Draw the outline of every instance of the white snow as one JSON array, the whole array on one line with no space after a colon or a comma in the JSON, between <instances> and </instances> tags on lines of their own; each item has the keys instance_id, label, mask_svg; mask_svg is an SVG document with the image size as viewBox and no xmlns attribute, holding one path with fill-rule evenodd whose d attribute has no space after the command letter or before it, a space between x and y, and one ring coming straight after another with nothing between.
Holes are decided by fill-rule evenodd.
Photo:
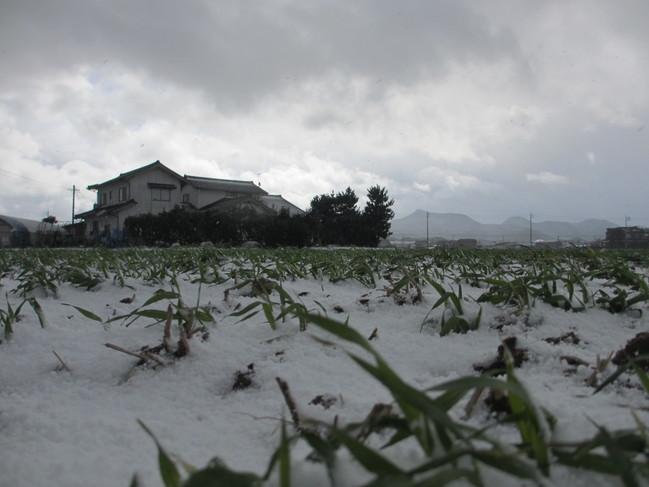
<instances>
[{"instance_id":1,"label":"white snow","mask_svg":"<svg viewBox=\"0 0 649 487\"><path fill-rule=\"evenodd\" d=\"M275 378L280 377L288 383L302 417L341 424L363 420L375 404L393 402L389 392L351 360L345 351L355 349L350 345L327 346L314 339L314 335L341 342L312 325L302 332L294 319L288 319L273 330L260 313L245 322L229 314L257 300L238 289L224 302L224 292L233 282L201 288L200 304L209 308L217 322L207 325L210 337L202 341L200 334L191 339L191 354L161 367L140 367L125 381L138 358L105 347L106 342L134 351L162 343L163 326L143 317L127 327L120 320L105 325L87 318L66 303L89 310L106 320L142 306L158 287L171 290L169 283L158 286L135 280L126 281L134 290L107 280L89 292L63 283L55 295L37 297L48 323L43 330L33 310L26 304L11 338L0 343L0 486L128 486L135 472L144 486L161 486L155 443L137 423L138 418L152 430L166 450L199 468L217 455L232 469L263 474L273 451L279 446L281 419L291 417ZM477 376L474 366L492 361L503 338L516 335L519 346L529 349L529 359L515 373L539 405L556 416L555 438L573 442L594 435L597 424L612 430L636 427L632 409L648 424L647 395L640 387L626 387L618 380L596 395L585 383L593 368L581 365L569 376L562 355L576 356L593 365L597 359L622 348L629 339L649 327L645 316L614 315L595 307L584 313L565 312L538 301L526 319L485 303L479 330L439 337L439 325L421 325L440 295L426 286L422 303L399 305L382 290L382 282L373 290L351 281L332 283L325 278L282 282L284 289L314 312L324 307L329 317L345 322L368 338L376 327L378 336L370 343L404 380L421 390L465 375ZM292 452L294 485L330 485L324 467L304 460L308 450L302 442ZM554 466L548 484L577 486L622 485L619 479ZM341 450L337 481L340 486L360 485L371 478ZM416 465L421 455L415 444L407 442L390 452L393 461L402 465ZM494 423L494 418L481 400L467 422L478 427ZM235 392L232 388L237 371L246 371L249 364L254 364L253 386ZM15 306L22 300L11 292L18 283L10 274L0 281L3 297ZM518 442L518 433L513 426L499 425L491 432L503 441ZM184 301L195 304L199 286L184 279L179 282ZM581 338L579 345L565 342L553 345L543 340L572 331ZM485 471L486 485L491 477L501 485L522 485L520 480ZM336 401L328 409L310 402L320 394ZM452 412L454 418L461 419L467 397ZM476 296L485 291L465 286L464 293ZM477 304L467 301L469 313L477 311ZM65 371L53 351L57 353L70 369ZM132 304L119 301L135 294ZM430 315L440 319L442 306ZM156 308L166 309L167 301L160 301ZM510 321L499 329L496 325L505 318ZM610 364L603 377L616 370Z\"/></svg>"}]
</instances>

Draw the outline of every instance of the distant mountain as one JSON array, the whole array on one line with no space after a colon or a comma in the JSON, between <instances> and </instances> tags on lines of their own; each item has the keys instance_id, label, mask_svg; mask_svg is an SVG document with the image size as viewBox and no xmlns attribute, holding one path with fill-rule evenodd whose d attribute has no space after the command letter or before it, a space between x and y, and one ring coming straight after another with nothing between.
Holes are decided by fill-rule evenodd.
<instances>
[{"instance_id":1,"label":"distant mountain","mask_svg":"<svg viewBox=\"0 0 649 487\"><path fill-rule=\"evenodd\" d=\"M430 240L443 239L475 239L485 242L509 242L530 243L530 222L528 218L520 217L510 217L501 224L483 224L463 214L427 212L419 209L404 218L393 219L391 229L391 239L424 239L428 236ZM605 238L607 228L618 227L614 223L604 220L590 219L577 223L573 223L553 221L537 221L532 219L532 240L554 241L559 240L580 241L591 241Z\"/></svg>"}]
</instances>

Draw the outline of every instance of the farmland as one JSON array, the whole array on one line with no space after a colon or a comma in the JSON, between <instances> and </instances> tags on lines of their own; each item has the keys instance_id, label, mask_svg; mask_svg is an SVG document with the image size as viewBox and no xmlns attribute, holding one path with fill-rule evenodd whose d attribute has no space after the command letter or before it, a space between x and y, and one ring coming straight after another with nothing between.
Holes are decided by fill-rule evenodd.
<instances>
[{"instance_id":1,"label":"farmland","mask_svg":"<svg viewBox=\"0 0 649 487\"><path fill-rule=\"evenodd\" d=\"M236 485L332 485L343 486L504 485L644 485L649 479L647 452L649 345L647 319L649 254L636 252L596 252L588 249L496 251L432 250L428 251L180 248L176 249L36 249L0 252L0 321L3 333L0 348L0 432L2 485L44 485L55 471L62 485Z\"/></svg>"}]
</instances>

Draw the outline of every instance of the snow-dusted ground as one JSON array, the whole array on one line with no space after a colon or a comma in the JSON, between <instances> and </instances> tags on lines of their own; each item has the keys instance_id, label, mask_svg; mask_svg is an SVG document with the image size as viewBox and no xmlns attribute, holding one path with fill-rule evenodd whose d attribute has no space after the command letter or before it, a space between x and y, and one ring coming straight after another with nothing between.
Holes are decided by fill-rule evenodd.
<instances>
[{"instance_id":1,"label":"snow-dusted ground","mask_svg":"<svg viewBox=\"0 0 649 487\"><path fill-rule=\"evenodd\" d=\"M289 319L273 331L261 313L242 323L230 313L255 301L244 289L233 291L226 302L223 291L232 283L201 288L200 304L209 307L217 322L208 326L209 338L193 337L190 354L164 367L140 367L124 381L138 359L106 347L107 342L131 350L161 344L164 327L142 317L126 328L120 321L105 325L89 319L68 304L92 311L104 319L129 312L142 305L157 288L143 282L127 281L134 289L119 287L108 279L90 292L64 283L55 295L37 296L48 324L42 329L33 310L26 304L12 337L0 344L0 485L16 487L61 486L127 486L136 471L143 486L161 486L155 444L136 421L144 421L166 449L199 468L217 455L233 469L263 473L280 439L280 419L291 417L275 378L286 380L302 416L341 424L364 419L376 403L391 403L390 394L347 356L348 345L329 347L312 338L325 335L313 325L301 332L298 323ZM356 282L329 283L326 279L285 282L283 288L313 311L325 309L329 317L345 322L368 338L377 329L372 344L405 381L422 389L465 375L478 375L473 366L492 362L503 337L517 336L517 345L528 349L529 360L515 373L537 402L558 418L555 439L578 440L595 435L594 423L612 430L636 427L631 408L648 424L646 392L620 380L596 394L585 383L596 360L622 348L637 332L649 330L647 318L592 309L584 313L565 312L538 302L528 315L512 316L506 311L484 303L481 327L477 331L440 337L438 326L421 324L439 296L431 287L425 289L422 303L399 305L380 288L369 289ZM294 485L330 485L324 467L304 460L308 450L302 445L292 450ZM593 486L622 485L619 479L554 467L549 485ZM359 485L371 478L341 453L338 485ZM390 452L393 462L411 466L421 459L418 448L407 442ZM481 400L467 421L479 427L495 420ZM251 387L233 391L236 373L247 369L254 364ZM499 426L491 433L512 444L519 438L514 426ZM187 303L195 303L199 286L181 279L181 293ZM543 340L574 332L581 341L552 344ZM574 370L560 356L575 356L589 363ZM321 394L336 400L328 409L310 402ZM8 277L3 278L2 299L17 284ZM454 418L463 418L467 397L453 411ZM521 480L497 478L501 485L521 485ZM21 299L9 293L7 299L16 305ZM481 291L465 287L464 292L477 296ZM474 313L478 305L467 300L466 306ZM441 306L430 315L439 318L444 310ZM65 370L53 351L60 356L69 369ZM611 364L603 377L616 370ZM133 303L120 302L135 295Z\"/></svg>"}]
</instances>

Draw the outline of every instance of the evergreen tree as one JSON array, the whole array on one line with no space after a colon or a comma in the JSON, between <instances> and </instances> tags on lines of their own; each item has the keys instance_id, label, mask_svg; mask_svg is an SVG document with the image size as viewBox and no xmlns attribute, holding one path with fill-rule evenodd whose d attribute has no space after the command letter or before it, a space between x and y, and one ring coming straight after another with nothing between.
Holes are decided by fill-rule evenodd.
<instances>
[{"instance_id":1,"label":"evergreen tree","mask_svg":"<svg viewBox=\"0 0 649 487\"><path fill-rule=\"evenodd\" d=\"M369 188L367 194L368 199L363 212L363 236L364 244L374 247L378 245L381 239L387 238L390 233L391 221L394 217L394 212L391 208L395 200L389 197L386 189L376 185Z\"/></svg>"},{"instance_id":2,"label":"evergreen tree","mask_svg":"<svg viewBox=\"0 0 649 487\"><path fill-rule=\"evenodd\" d=\"M349 187L343 192L319 195L312 199L309 213L314 241L321 245L335 244L340 245L347 245L355 243L360 214L356 206L358 198L353 190Z\"/></svg>"}]
</instances>

